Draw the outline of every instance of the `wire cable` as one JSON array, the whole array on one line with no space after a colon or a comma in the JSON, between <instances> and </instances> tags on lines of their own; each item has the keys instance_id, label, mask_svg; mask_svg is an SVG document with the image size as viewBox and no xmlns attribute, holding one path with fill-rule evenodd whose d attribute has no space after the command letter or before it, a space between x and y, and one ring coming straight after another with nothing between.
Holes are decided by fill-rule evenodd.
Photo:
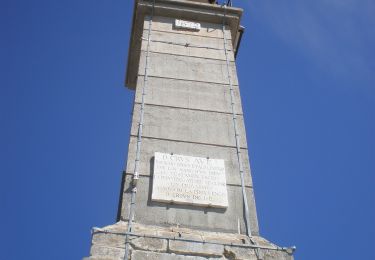
<instances>
[{"instance_id":1,"label":"wire cable","mask_svg":"<svg viewBox=\"0 0 375 260\"><path fill-rule=\"evenodd\" d=\"M251 232L249 212L248 204L245 186L244 179L244 174L242 158L241 154L240 141L240 137L238 132L237 121L237 116L235 110L234 90L231 77L229 60L228 55L227 43L227 39L225 29L225 23L227 11L227 6L223 4L224 8L224 12L222 28L224 44L224 50L226 58L226 65L227 69L228 79L230 90L231 107L233 119L234 132L235 138L237 157L239 166L239 170L241 179L241 184L243 199L245 213L244 216L245 217L246 233L250 238Z\"/></svg>"},{"instance_id":2,"label":"wire cable","mask_svg":"<svg viewBox=\"0 0 375 260\"><path fill-rule=\"evenodd\" d=\"M143 125L144 117L145 99L148 82L149 51L150 47L153 16L154 16L155 0L153 0L151 14L149 21L147 47L145 62L144 83L142 88L142 92L140 114L137 137L136 155L135 162L133 180L132 185L130 206L128 218L128 226L127 233L125 237L125 251L124 260L129 260L129 235L132 231L132 226L134 215L135 208L136 204L137 183L139 178L139 174L138 172L139 168L142 139Z\"/></svg>"}]
</instances>

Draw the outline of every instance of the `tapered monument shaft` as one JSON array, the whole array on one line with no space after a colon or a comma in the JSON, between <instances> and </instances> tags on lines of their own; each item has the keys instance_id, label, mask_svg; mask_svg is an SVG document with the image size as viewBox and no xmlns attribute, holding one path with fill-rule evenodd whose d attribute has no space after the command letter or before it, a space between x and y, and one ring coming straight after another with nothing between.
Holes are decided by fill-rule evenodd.
<instances>
[{"instance_id":1,"label":"tapered monument shaft","mask_svg":"<svg viewBox=\"0 0 375 260\"><path fill-rule=\"evenodd\" d=\"M101 229L94 229L90 259L206 259L212 258L233 259L293 259L291 250L280 248L260 237L255 204L244 121L235 61L242 32L240 24L242 9L215 4L211 1L165 0L136 0L135 4L126 80L127 87L135 92L135 96L127 160L122 183L117 223Z\"/></svg>"}]
</instances>

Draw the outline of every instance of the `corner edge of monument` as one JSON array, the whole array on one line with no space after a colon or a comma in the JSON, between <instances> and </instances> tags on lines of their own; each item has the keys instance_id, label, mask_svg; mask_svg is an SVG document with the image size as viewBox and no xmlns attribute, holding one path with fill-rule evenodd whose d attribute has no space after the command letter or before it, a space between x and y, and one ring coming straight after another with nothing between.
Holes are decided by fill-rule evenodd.
<instances>
[{"instance_id":1,"label":"corner edge of monument","mask_svg":"<svg viewBox=\"0 0 375 260\"><path fill-rule=\"evenodd\" d=\"M210 23L221 23L223 18L224 12L226 12L226 24L230 27L235 54L236 55L239 49L242 36L244 32L244 27L240 25L241 18L243 13L243 9L230 6L227 7L225 11L222 5L205 3L188 0L155 0L155 15L184 19L194 21L198 13L200 21L204 21ZM144 17L151 14L150 13L153 0L134 0L134 10L131 29L131 35L129 43L128 60L127 59L126 73L124 85L133 91L136 87L141 49Z\"/></svg>"}]
</instances>

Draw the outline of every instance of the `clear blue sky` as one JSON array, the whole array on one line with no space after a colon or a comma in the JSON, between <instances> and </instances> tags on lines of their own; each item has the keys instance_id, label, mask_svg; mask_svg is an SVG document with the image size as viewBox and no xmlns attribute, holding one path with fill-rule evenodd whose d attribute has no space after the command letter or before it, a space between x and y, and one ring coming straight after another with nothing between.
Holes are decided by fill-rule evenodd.
<instances>
[{"instance_id":1,"label":"clear blue sky","mask_svg":"<svg viewBox=\"0 0 375 260\"><path fill-rule=\"evenodd\" d=\"M370 0L261 0L237 1L245 10L243 24L246 28L238 59L238 69L245 115L261 235L282 246L297 245L296 260L348 259L375 260L375 75L375 2ZM89 253L90 227L107 225L115 222L122 170L127 150L130 116L133 93L123 87L133 1L57 0L0 0L0 54L1 74L0 97L0 144L1 258L8 260L18 259L53 260L80 259Z\"/></svg>"}]
</instances>

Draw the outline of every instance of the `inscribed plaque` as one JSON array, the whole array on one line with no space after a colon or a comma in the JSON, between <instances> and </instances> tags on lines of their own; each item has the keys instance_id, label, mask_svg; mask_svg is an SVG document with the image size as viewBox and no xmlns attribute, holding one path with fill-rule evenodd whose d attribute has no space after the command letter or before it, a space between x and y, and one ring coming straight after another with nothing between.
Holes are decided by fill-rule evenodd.
<instances>
[{"instance_id":1,"label":"inscribed plaque","mask_svg":"<svg viewBox=\"0 0 375 260\"><path fill-rule=\"evenodd\" d=\"M211 159L199 157L186 156L174 154L170 154L155 152L153 180L152 200L161 202L181 204L185 204L225 208L228 206L224 160L220 159Z\"/></svg>"},{"instance_id":2,"label":"inscribed plaque","mask_svg":"<svg viewBox=\"0 0 375 260\"><path fill-rule=\"evenodd\" d=\"M178 19L176 19L175 22L175 28L180 28L192 30L199 31L201 28L201 24L199 23L191 22Z\"/></svg>"}]
</instances>

